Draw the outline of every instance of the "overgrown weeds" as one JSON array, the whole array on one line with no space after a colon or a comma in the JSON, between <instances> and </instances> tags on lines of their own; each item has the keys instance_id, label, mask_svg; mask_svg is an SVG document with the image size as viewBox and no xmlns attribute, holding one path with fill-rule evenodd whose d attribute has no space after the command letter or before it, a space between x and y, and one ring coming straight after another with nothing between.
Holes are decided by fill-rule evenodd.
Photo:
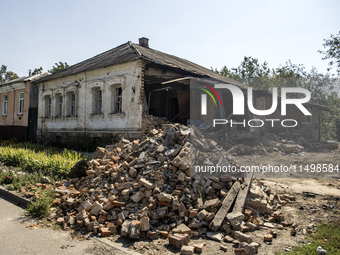
<instances>
[{"instance_id":1,"label":"overgrown weeds","mask_svg":"<svg viewBox=\"0 0 340 255\"><path fill-rule=\"evenodd\" d=\"M40 189L39 194L36 198L35 202L31 204L29 204L26 210L34 217L39 218L43 218L48 216L50 212L51 205L54 197L54 191L51 189L47 189L45 190L41 190Z\"/></svg>"},{"instance_id":2,"label":"overgrown weeds","mask_svg":"<svg viewBox=\"0 0 340 255\"><path fill-rule=\"evenodd\" d=\"M53 173L49 173L48 171L40 170L39 172L35 172L31 173L25 172L20 168L16 167L17 168L9 167L5 166L4 164L0 162L0 184L6 185L6 188L10 190L18 190L24 187L25 187L33 185L37 183L41 183L43 178L47 176L50 183L61 180L64 176L57 175L53 175Z\"/></svg>"},{"instance_id":3,"label":"overgrown weeds","mask_svg":"<svg viewBox=\"0 0 340 255\"><path fill-rule=\"evenodd\" d=\"M316 249L320 246L327 251L327 254L340 255L340 222L339 220L336 222L318 225L316 232L308 236L309 243L304 245L293 247L292 252L275 252L276 255L284 254L295 255L305 255L316 254Z\"/></svg>"}]
</instances>

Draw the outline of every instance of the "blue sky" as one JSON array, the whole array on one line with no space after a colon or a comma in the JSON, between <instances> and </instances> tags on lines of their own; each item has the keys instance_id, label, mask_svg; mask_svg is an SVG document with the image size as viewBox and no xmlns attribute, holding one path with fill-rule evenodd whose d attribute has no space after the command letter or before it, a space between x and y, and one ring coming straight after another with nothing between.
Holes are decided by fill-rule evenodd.
<instances>
[{"instance_id":1,"label":"blue sky","mask_svg":"<svg viewBox=\"0 0 340 255\"><path fill-rule=\"evenodd\" d=\"M149 0L139 1L87 0L31 1L3 0L0 6L0 21L2 25L0 44L0 65L4 64L20 76L28 75L28 70L42 66L44 70L48 70L57 62L62 61L72 65L129 41L138 43L140 37L148 37L150 47L194 62L208 68L212 67L220 69L222 66L237 67L245 56L257 57L260 62L267 61L270 67L277 67L289 60L296 64L303 64L308 70L313 66L325 74L328 60L321 60L322 56L316 50L322 50L323 38L329 38L331 33L336 34L340 29L340 1L336 0L317 1L313 0L257 1L250 0L242 1L153 1Z\"/></svg>"}]
</instances>

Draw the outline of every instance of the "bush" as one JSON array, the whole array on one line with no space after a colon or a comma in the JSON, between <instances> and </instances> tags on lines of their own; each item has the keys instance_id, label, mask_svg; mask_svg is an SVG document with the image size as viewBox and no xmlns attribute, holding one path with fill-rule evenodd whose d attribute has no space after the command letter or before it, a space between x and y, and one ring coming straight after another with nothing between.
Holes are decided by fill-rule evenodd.
<instances>
[{"instance_id":1,"label":"bush","mask_svg":"<svg viewBox=\"0 0 340 255\"><path fill-rule=\"evenodd\" d=\"M40 191L39 196L34 203L28 205L27 209L26 209L33 217L40 218L46 217L49 215L51 206L53 199L53 192L51 189L47 189L49 190Z\"/></svg>"}]
</instances>

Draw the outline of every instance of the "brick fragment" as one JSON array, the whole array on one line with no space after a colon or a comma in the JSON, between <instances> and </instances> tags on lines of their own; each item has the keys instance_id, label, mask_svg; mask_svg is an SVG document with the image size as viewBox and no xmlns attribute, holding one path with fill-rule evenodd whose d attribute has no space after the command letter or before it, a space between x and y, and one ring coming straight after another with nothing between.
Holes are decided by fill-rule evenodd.
<instances>
[{"instance_id":1,"label":"brick fragment","mask_svg":"<svg viewBox=\"0 0 340 255\"><path fill-rule=\"evenodd\" d=\"M192 245L194 246L194 251L198 253L204 252L203 251L203 249L206 244L204 243L199 243L201 244L196 244Z\"/></svg>"},{"instance_id":2,"label":"brick fragment","mask_svg":"<svg viewBox=\"0 0 340 255\"><path fill-rule=\"evenodd\" d=\"M103 227L100 228L100 232L102 236L103 237L110 236L111 235L111 231L107 228Z\"/></svg>"},{"instance_id":3,"label":"brick fragment","mask_svg":"<svg viewBox=\"0 0 340 255\"><path fill-rule=\"evenodd\" d=\"M235 231L234 234L234 238L240 240L238 241L250 243L252 242L252 237L243 233L239 231Z\"/></svg>"},{"instance_id":4,"label":"brick fragment","mask_svg":"<svg viewBox=\"0 0 340 255\"><path fill-rule=\"evenodd\" d=\"M194 247L192 246L183 246L181 249L181 253L179 254L184 255L193 255L194 253Z\"/></svg>"},{"instance_id":5,"label":"brick fragment","mask_svg":"<svg viewBox=\"0 0 340 255\"><path fill-rule=\"evenodd\" d=\"M177 248L181 248L183 245L187 245L188 243L188 241L186 237L187 236L176 234L172 235L169 235L168 240L169 240L169 244Z\"/></svg>"},{"instance_id":6,"label":"brick fragment","mask_svg":"<svg viewBox=\"0 0 340 255\"><path fill-rule=\"evenodd\" d=\"M227 252L228 248L228 247L224 245L220 245L220 249L225 252Z\"/></svg>"},{"instance_id":7,"label":"brick fragment","mask_svg":"<svg viewBox=\"0 0 340 255\"><path fill-rule=\"evenodd\" d=\"M273 236L270 234L265 234L264 237L264 242L272 242Z\"/></svg>"}]
</instances>

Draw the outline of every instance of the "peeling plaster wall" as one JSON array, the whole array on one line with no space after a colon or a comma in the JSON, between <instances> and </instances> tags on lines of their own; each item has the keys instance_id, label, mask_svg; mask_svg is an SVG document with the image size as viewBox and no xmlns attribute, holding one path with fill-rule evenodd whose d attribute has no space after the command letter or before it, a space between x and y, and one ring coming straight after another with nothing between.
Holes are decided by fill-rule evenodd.
<instances>
[{"instance_id":1,"label":"peeling plaster wall","mask_svg":"<svg viewBox=\"0 0 340 255\"><path fill-rule=\"evenodd\" d=\"M94 138L97 144L106 144L111 142L119 135L124 135L125 137L134 136L141 132L141 118L142 114L141 93L142 73L142 65L141 60L122 64L85 72L70 76L41 83L38 84L39 88L38 122L37 135L37 139L43 142L52 141L52 142L71 143L75 142L79 144L84 143L92 143ZM122 88L122 113L112 113L112 104L114 96L112 94L113 88L119 84ZM99 88L102 92L102 114L94 114L93 110L94 106L94 89ZM76 116L69 116L67 96L71 92L75 92L76 96ZM62 116L56 117L57 105L57 95L63 95L63 103ZM51 118L46 118L46 105L45 98L49 96L52 98L51 111Z\"/></svg>"}]
</instances>

